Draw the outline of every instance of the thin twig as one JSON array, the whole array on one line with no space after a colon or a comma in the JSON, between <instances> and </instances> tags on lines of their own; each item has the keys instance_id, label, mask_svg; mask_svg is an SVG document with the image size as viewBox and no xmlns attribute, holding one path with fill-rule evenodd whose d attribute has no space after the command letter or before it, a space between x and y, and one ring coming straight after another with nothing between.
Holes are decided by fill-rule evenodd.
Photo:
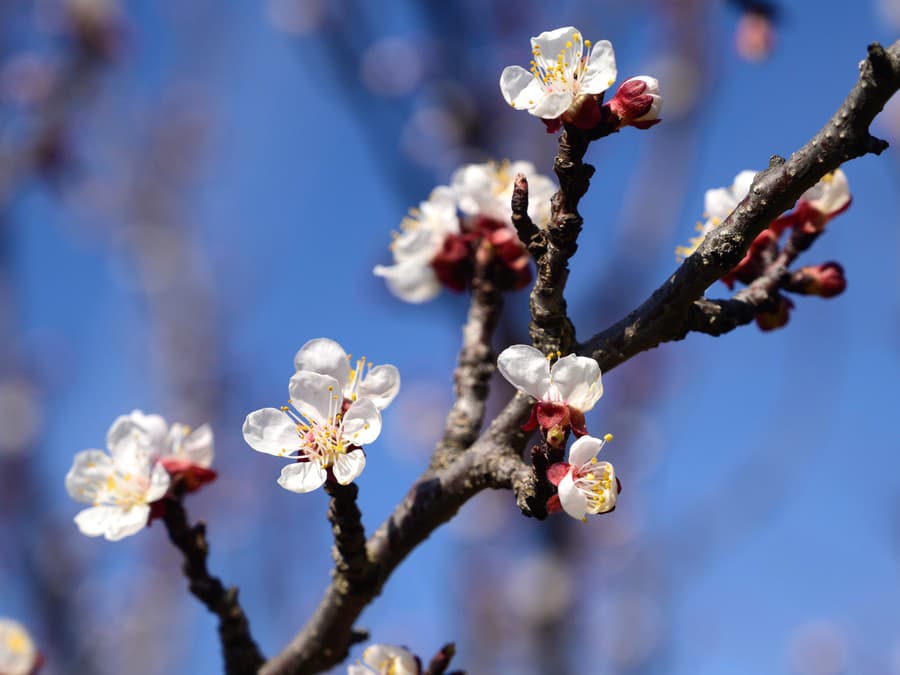
<instances>
[{"instance_id":1,"label":"thin twig","mask_svg":"<svg viewBox=\"0 0 900 675\"><path fill-rule=\"evenodd\" d=\"M225 672L229 675L254 675L265 660L251 634L248 620L238 601L238 590L234 587L225 588L219 579L209 573L206 562L209 550L204 522L200 521L194 526L189 525L184 507L179 498L168 498L165 503L165 510L162 518L172 542L184 555L183 571L188 580L190 590L219 620L218 628L225 665Z\"/></svg>"}]
</instances>

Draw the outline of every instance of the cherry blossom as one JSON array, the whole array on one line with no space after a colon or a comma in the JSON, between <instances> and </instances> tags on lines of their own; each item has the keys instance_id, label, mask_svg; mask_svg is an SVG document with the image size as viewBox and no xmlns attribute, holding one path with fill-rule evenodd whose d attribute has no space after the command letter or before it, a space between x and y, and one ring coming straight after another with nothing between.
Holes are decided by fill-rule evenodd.
<instances>
[{"instance_id":1,"label":"cherry blossom","mask_svg":"<svg viewBox=\"0 0 900 675\"><path fill-rule=\"evenodd\" d=\"M575 441L571 446L567 463L558 463L551 466L548 471L548 477L558 490L558 506L555 499L547 505L552 512L557 506L575 519L586 520L585 516L608 512L615 508L618 491L618 485L613 465L605 461L598 461L597 456L607 442L612 441L612 435L608 434L601 439L590 436L583 436Z\"/></svg>"},{"instance_id":2,"label":"cherry blossom","mask_svg":"<svg viewBox=\"0 0 900 675\"><path fill-rule=\"evenodd\" d=\"M132 423L123 423L117 420L110 429L107 441L109 455L100 450L88 450L78 453L65 480L67 491L74 500L93 505L75 515L75 522L81 532L88 536L103 536L112 542L136 533L147 525L151 512L151 504L163 498L169 489L172 478L150 448L150 435L141 427Z\"/></svg>"},{"instance_id":3,"label":"cherry blossom","mask_svg":"<svg viewBox=\"0 0 900 675\"><path fill-rule=\"evenodd\" d=\"M534 224L539 227L545 227L549 221L551 213L550 201L557 188L556 183L550 178L539 173L533 164L525 161L490 162L471 164L461 167L454 172L450 186L456 197L460 211L467 216L484 216L501 222L512 230L511 219L512 215L511 200L514 188L515 178L518 174L524 175L528 181L529 201L528 214Z\"/></svg>"},{"instance_id":4,"label":"cherry blossom","mask_svg":"<svg viewBox=\"0 0 900 675\"><path fill-rule=\"evenodd\" d=\"M0 675L32 675L37 672L42 660L29 634L21 624L13 620L5 618L0 618Z\"/></svg>"},{"instance_id":5,"label":"cherry blossom","mask_svg":"<svg viewBox=\"0 0 900 675\"><path fill-rule=\"evenodd\" d=\"M362 663L351 664L348 668L347 675L419 675L421 667L417 658L407 650L401 647L377 644L367 647L363 654Z\"/></svg>"},{"instance_id":6,"label":"cherry blossom","mask_svg":"<svg viewBox=\"0 0 900 675\"><path fill-rule=\"evenodd\" d=\"M305 343L294 357L294 364L297 371L310 371L333 377L338 381L345 401L352 402L361 399L370 399L380 411L385 409L398 394L400 386L400 374L394 365L375 365L362 356L351 369L352 359L338 343L327 338L316 338Z\"/></svg>"},{"instance_id":7,"label":"cherry blossom","mask_svg":"<svg viewBox=\"0 0 900 675\"><path fill-rule=\"evenodd\" d=\"M512 108L527 110L530 114L545 120L556 120L569 110L580 97L598 95L605 91L615 82L617 71L612 44L605 40L593 44L588 40L583 40L580 32L572 26L568 26L541 33L531 39L533 57L530 70L517 66L510 66L501 71L500 86L504 98Z\"/></svg>"},{"instance_id":8,"label":"cherry blossom","mask_svg":"<svg viewBox=\"0 0 900 675\"><path fill-rule=\"evenodd\" d=\"M676 248L676 255L680 258L685 258L694 253L708 234L725 220L748 194L753 180L757 172L750 170L743 170L736 176L732 186L707 190L704 199L704 214L705 222L699 223L696 227L699 234L689 240L689 246L680 246Z\"/></svg>"},{"instance_id":9,"label":"cherry blossom","mask_svg":"<svg viewBox=\"0 0 900 675\"><path fill-rule=\"evenodd\" d=\"M334 377L309 371L299 371L291 378L289 387L291 404L296 412L287 407L262 409L251 413L246 417L243 427L244 440L256 451L297 460L283 468L277 483L286 489L298 493L310 492L323 485L330 470L335 480L342 485L347 485L357 478L365 468L366 459L362 446L373 442L381 432L381 416L375 404L369 399L360 398L345 406L340 382Z\"/></svg>"},{"instance_id":10,"label":"cherry blossom","mask_svg":"<svg viewBox=\"0 0 900 675\"><path fill-rule=\"evenodd\" d=\"M602 396L603 392L600 369L596 361L587 357L572 355L558 358L551 367L550 357L546 357L534 347L525 345L514 345L504 350L498 357L498 367L502 375L519 390L537 399L530 419L523 429L532 430L539 426L546 433L554 429L561 430L571 429L577 436L585 435L587 431L585 426L584 413L591 409Z\"/></svg>"}]
</instances>

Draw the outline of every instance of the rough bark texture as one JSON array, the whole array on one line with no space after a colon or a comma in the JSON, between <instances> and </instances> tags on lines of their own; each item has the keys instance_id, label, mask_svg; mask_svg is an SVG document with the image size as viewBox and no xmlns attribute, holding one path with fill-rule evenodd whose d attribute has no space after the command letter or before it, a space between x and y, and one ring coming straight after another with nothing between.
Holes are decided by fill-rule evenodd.
<instances>
[{"instance_id":1,"label":"rough bark texture","mask_svg":"<svg viewBox=\"0 0 900 675\"><path fill-rule=\"evenodd\" d=\"M180 500L175 498L166 500L163 519L172 543L181 551L184 557L183 571L188 580L190 590L219 620L219 632L226 674L231 675L245 675L256 673L265 660L250 632L249 622L239 603L237 587L225 588L219 579L210 574L206 564L209 548L206 538L205 523L199 522L193 526L189 525L185 510Z\"/></svg>"},{"instance_id":2,"label":"rough bark texture","mask_svg":"<svg viewBox=\"0 0 900 675\"><path fill-rule=\"evenodd\" d=\"M739 262L755 236L826 174L852 158L883 151L887 144L870 136L868 129L874 117L900 86L900 41L886 50L877 45L870 46L868 58L861 64L859 81L835 115L815 137L786 161L774 157L771 167L757 176L749 195L648 300L622 320L578 346L578 353L594 357L605 373L634 355L668 341L683 339L692 329L717 335L752 319L756 312L752 295L764 289L751 287L727 301L702 300L703 292ZM345 659L354 636L353 623L396 568L414 548L457 512L462 504L483 488L513 488L522 511L531 516L529 501L534 502L534 477L531 466L520 459L526 436L520 430L533 401L518 393L467 451L458 454L452 462L423 474L391 515L367 542L367 557L373 571L371 582L362 587L349 584L338 572L313 617L283 651L266 663L260 672L270 675L318 673ZM582 223L576 207L594 170L582 162L589 141L598 136L567 128L560 140L560 151L555 164L561 190L553 199L553 218L544 235L537 236L522 219L516 225L537 262L538 274L532 296L532 337L536 346L546 352L570 350L574 345L574 329L567 315L563 294L569 258L574 254L577 235ZM516 209L521 215L521 185Z\"/></svg>"}]
</instances>

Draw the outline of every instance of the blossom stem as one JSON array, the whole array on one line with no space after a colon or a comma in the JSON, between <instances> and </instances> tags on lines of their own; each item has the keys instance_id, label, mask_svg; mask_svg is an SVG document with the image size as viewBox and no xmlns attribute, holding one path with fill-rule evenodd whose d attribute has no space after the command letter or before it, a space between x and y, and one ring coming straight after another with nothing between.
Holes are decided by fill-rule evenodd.
<instances>
[{"instance_id":1,"label":"blossom stem","mask_svg":"<svg viewBox=\"0 0 900 675\"><path fill-rule=\"evenodd\" d=\"M358 487L353 483L342 485L330 479L324 485L325 491L331 498L328 514L328 519L332 526L335 545L333 552L335 563L335 571L352 587L367 583L371 572L366 552L366 540L364 528L361 521L362 516L357 504Z\"/></svg>"},{"instance_id":2,"label":"blossom stem","mask_svg":"<svg viewBox=\"0 0 900 675\"><path fill-rule=\"evenodd\" d=\"M434 655L426 667L423 671L422 675L444 675L456 651L455 643L447 643L441 647L439 651Z\"/></svg>"},{"instance_id":3,"label":"blossom stem","mask_svg":"<svg viewBox=\"0 0 900 675\"><path fill-rule=\"evenodd\" d=\"M165 509L163 519L172 543L181 551L184 557L183 571L188 580L191 593L201 601L219 620L219 633L225 665L225 672L229 675L248 675L256 672L265 660L251 634L248 620L238 600L238 591L236 587L225 588L219 579L209 573L206 562L209 551L205 523L201 521L192 526L188 523L187 515L179 496L164 500Z\"/></svg>"}]
</instances>

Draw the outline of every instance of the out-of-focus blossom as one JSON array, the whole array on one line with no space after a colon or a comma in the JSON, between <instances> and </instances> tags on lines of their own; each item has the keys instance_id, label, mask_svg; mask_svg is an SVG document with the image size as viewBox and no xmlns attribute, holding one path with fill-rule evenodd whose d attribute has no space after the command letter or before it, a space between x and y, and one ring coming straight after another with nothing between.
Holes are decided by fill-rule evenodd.
<instances>
[{"instance_id":1,"label":"out-of-focus blossom","mask_svg":"<svg viewBox=\"0 0 900 675\"><path fill-rule=\"evenodd\" d=\"M498 368L503 376L519 390L537 399L530 418L523 428L530 431L540 426L552 444L557 445L564 440L564 433L570 428L578 437L587 434L584 413L592 408L603 395L600 367L592 358L570 355L560 358L551 366L550 357L546 357L536 348L526 345L514 345L504 350L498 357Z\"/></svg>"},{"instance_id":2,"label":"out-of-focus blossom","mask_svg":"<svg viewBox=\"0 0 900 675\"><path fill-rule=\"evenodd\" d=\"M379 40L366 49L361 61L361 80L373 92L379 95L393 97L405 95L412 91L421 83L425 70L423 58L423 49L408 39L393 37Z\"/></svg>"},{"instance_id":3,"label":"out-of-focus blossom","mask_svg":"<svg viewBox=\"0 0 900 675\"><path fill-rule=\"evenodd\" d=\"M375 267L374 273L385 278L390 290L400 298L410 302L424 302L436 296L442 285L455 292L463 291L471 282L476 259L493 264L496 271L496 281L503 290L516 290L528 284L531 278L528 255L511 222L511 200L516 174L526 175L529 181L529 215L538 227L545 226L550 217L550 199L557 188L551 179L537 173L534 166L527 162L508 162L504 161L467 165L454 172L451 185L436 188L431 197L401 223L402 232L392 243L395 265Z\"/></svg>"},{"instance_id":4,"label":"out-of-focus blossom","mask_svg":"<svg viewBox=\"0 0 900 675\"><path fill-rule=\"evenodd\" d=\"M848 209L852 200L848 181L846 175L840 168L833 172L826 175L810 189L803 193L797 203L793 217L793 225L802 231L810 234L823 231L828 222Z\"/></svg>"},{"instance_id":5,"label":"out-of-focus blossom","mask_svg":"<svg viewBox=\"0 0 900 675\"><path fill-rule=\"evenodd\" d=\"M27 451L36 438L41 426L42 417L38 391L33 383L24 378L14 376L0 380L0 455L18 453Z\"/></svg>"},{"instance_id":6,"label":"out-of-focus blossom","mask_svg":"<svg viewBox=\"0 0 900 675\"><path fill-rule=\"evenodd\" d=\"M615 95L608 104L611 111L615 113L619 120L619 127L629 125L644 129L648 128L660 122L663 100L660 92L658 80L648 76L639 76L627 79L618 89Z\"/></svg>"},{"instance_id":7,"label":"out-of-focus blossom","mask_svg":"<svg viewBox=\"0 0 900 675\"><path fill-rule=\"evenodd\" d=\"M21 624L13 620L5 618L0 618L0 675L33 675L41 666L41 657L28 633Z\"/></svg>"},{"instance_id":8,"label":"out-of-focus blossom","mask_svg":"<svg viewBox=\"0 0 900 675\"><path fill-rule=\"evenodd\" d=\"M361 398L345 406L340 383L333 377L309 371L299 371L290 379L290 404L295 408L296 414L287 407L262 409L251 413L246 417L243 427L244 440L256 451L297 460L282 469L278 482L285 489L299 493L311 492L324 484L330 471L340 485L348 485L361 474L366 464L366 458L362 446L373 442L380 434L382 423L379 411L371 400Z\"/></svg>"},{"instance_id":9,"label":"out-of-focus blossom","mask_svg":"<svg viewBox=\"0 0 900 675\"><path fill-rule=\"evenodd\" d=\"M362 663L351 664L348 668L347 675L419 675L421 667L417 658L407 650L401 647L377 644L367 647L363 654Z\"/></svg>"},{"instance_id":10,"label":"out-of-focus blossom","mask_svg":"<svg viewBox=\"0 0 900 675\"><path fill-rule=\"evenodd\" d=\"M449 187L441 186L434 190L427 201L421 203L419 209L410 211L410 216L401 221L401 232L390 245L396 264L389 266L377 265L374 270L375 275L385 278L389 288L395 295L408 302L419 303L432 299L440 292L441 285L432 263L448 238L461 232L453 191Z\"/></svg>"},{"instance_id":11,"label":"out-of-focus blossom","mask_svg":"<svg viewBox=\"0 0 900 675\"><path fill-rule=\"evenodd\" d=\"M351 358L337 342L326 338L318 338L309 341L302 346L295 356L294 363L296 371L310 371L333 377L338 381L346 405L361 398L371 400L380 411L384 409L395 399L400 387L400 377L398 369L392 365L381 365L375 366L364 357L357 360L355 366L351 368Z\"/></svg>"},{"instance_id":12,"label":"out-of-focus blossom","mask_svg":"<svg viewBox=\"0 0 900 675\"><path fill-rule=\"evenodd\" d=\"M591 436L583 436L575 441L570 448L568 462L553 464L548 471L548 477L553 484L557 484L559 507L573 518L584 521L586 516L608 512L615 508L618 491L618 484L612 463L597 460L597 455L612 438L612 434L607 434L602 440ZM554 510L553 504L548 504L550 511Z\"/></svg>"},{"instance_id":13,"label":"out-of-focus blossom","mask_svg":"<svg viewBox=\"0 0 900 675\"><path fill-rule=\"evenodd\" d=\"M77 501L93 505L76 515L75 522L81 532L88 536L103 536L112 542L136 533L147 525L151 511L150 505L164 497L169 488L172 478L150 449L147 434L134 424L126 425L116 422L108 434L109 455L100 450L86 450L76 455L73 465L65 479L66 487L71 497Z\"/></svg>"},{"instance_id":14,"label":"out-of-focus blossom","mask_svg":"<svg viewBox=\"0 0 900 675\"><path fill-rule=\"evenodd\" d=\"M771 54L774 49L776 38L775 18L772 11L766 11L763 6L748 8L739 19L735 35L735 47L740 57L746 61L757 62L764 60Z\"/></svg>"},{"instance_id":15,"label":"out-of-focus blossom","mask_svg":"<svg viewBox=\"0 0 900 675\"><path fill-rule=\"evenodd\" d=\"M272 26L277 30L294 35L306 35L314 32L322 27L327 17L327 10L325 0L267 0L267 13Z\"/></svg>"},{"instance_id":16,"label":"out-of-focus blossom","mask_svg":"<svg viewBox=\"0 0 900 675\"><path fill-rule=\"evenodd\" d=\"M705 222L697 224L698 235L690 239L688 246L680 246L676 248L676 255L681 259L685 258L694 253L707 235L727 218L737 206L749 193L750 187L757 172L750 170L746 170L741 172L736 176L732 185L728 187L707 190L704 199L705 210L704 214Z\"/></svg>"},{"instance_id":17,"label":"out-of-focus blossom","mask_svg":"<svg viewBox=\"0 0 900 675\"><path fill-rule=\"evenodd\" d=\"M834 297L842 293L846 288L847 283L843 267L837 262L830 261L819 265L802 267L791 275L791 290L810 295L816 295L826 298Z\"/></svg>"}]
</instances>

